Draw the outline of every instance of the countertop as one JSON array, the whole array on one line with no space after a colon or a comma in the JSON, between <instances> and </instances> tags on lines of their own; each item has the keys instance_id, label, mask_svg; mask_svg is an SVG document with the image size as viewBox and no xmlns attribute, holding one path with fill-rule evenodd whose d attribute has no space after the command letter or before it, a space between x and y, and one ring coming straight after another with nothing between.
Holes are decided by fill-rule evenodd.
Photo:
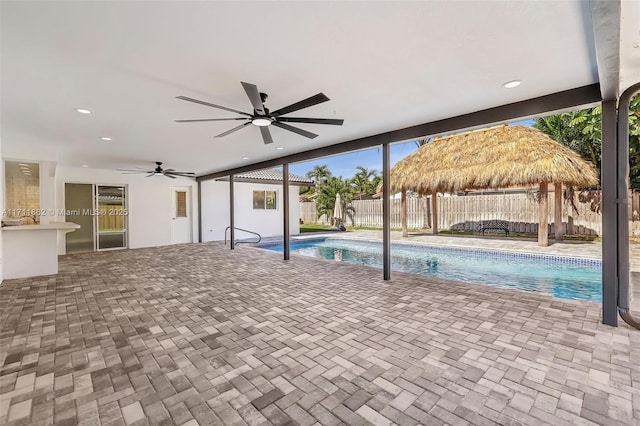
<instances>
[{"instance_id":1,"label":"countertop","mask_svg":"<svg viewBox=\"0 0 640 426\"><path fill-rule=\"evenodd\" d=\"M47 224L16 225L18 226L6 226L2 227L2 231L22 231L45 230L72 230L79 229L81 225L71 222L51 222Z\"/></svg>"}]
</instances>

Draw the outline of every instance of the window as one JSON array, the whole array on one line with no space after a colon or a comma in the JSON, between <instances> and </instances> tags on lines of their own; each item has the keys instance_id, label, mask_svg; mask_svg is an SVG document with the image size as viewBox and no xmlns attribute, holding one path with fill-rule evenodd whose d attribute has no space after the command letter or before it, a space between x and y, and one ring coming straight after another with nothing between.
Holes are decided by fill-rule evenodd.
<instances>
[{"instance_id":1,"label":"window","mask_svg":"<svg viewBox=\"0 0 640 426\"><path fill-rule=\"evenodd\" d=\"M275 210L277 205L276 191L253 191L253 208L263 210Z\"/></svg>"},{"instance_id":2,"label":"window","mask_svg":"<svg viewBox=\"0 0 640 426\"><path fill-rule=\"evenodd\" d=\"M4 216L14 218L25 218L25 224L39 223L40 219L40 192L39 163L11 161L5 161L5 209Z\"/></svg>"},{"instance_id":3,"label":"window","mask_svg":"<svg viewBox=\"0 0 640 426\"><path fill-rule=\"evenodd\" d=\"M186 192L182 191L176 191L176 217L187 217Z\"/></svg>"}]
</instances>

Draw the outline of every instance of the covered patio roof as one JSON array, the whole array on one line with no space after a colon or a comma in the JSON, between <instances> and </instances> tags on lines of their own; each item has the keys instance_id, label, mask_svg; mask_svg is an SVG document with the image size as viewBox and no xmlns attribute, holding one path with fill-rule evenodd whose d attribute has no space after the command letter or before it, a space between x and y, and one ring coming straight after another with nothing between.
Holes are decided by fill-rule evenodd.
<instances>
[{"instance_id":1,"label":"covered patio roof","mask_svg":"<svg viewBox=\"0 0 640 426\"><path fill-rule=\"evenodd\" d=\"M261 169L297 155L308 158L463 129L467 129L615 98L630 83L639 58L637 1L572 0L561 2L445 2L104 2L2 2L2 99L3 155L20 158L25 153L54 153L58 164L116 169L133 167L143 161L172 158L172 167L206 176ZM320 92L332 99L295 115L345 119L343 126L299 125L320 135L312 140L274 128L274 144L265 145L254 126L215 141L212 137L232 127L225 123L174 123L177 118L228 118L235 114L174 99L181 95L243 111L252 109L240 81L252 82L269 95L268 105L272 110ZM256 44L255 27L260 29L268 49ZM513 79L523 82L518 88L506 89L502 86ZM83 118L74 111L78 108L93 110L92 116ZM464 121L450 119L489 110ZM111 137L109 143L99 142L102 136Z\"/></svg>"}]
</instances>

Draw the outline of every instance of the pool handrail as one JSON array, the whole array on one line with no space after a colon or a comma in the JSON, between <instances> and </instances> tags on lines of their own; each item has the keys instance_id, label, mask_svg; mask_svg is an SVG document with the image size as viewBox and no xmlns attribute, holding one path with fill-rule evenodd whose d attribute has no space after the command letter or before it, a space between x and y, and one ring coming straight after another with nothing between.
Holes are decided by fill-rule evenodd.
<instances>
[{"instance_id":1,"label":"pool handrail","mask_svg":"<svg viewBox=\"0 0 640 426\"><path fill-rule=\"evenodd\" d=\"M243 241L236 239L234 242L234 244L246 243L250 243L257 244L261 242L262 238L260 234L256 232L236 227L234 227L234 230L237 230L252 234L257 236L258 237L257 241ZM227 232L230 230L231 226L227 226L225 229L225 236L224 243L226 247L227 241Z\"/></svg>"}]
</instances>

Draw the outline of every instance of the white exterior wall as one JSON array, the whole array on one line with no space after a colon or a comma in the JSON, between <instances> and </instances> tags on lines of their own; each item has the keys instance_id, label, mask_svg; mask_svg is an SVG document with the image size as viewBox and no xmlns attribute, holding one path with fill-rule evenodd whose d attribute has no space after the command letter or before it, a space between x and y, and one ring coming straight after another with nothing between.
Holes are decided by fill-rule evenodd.
<instances>
[{"instance_id":1,"label":"white exterior wall","mask_svg":"<svg viewBox=\"0 0 640 426\"><path fill-rule=\"evenodd\" d=\"M257 232L263 237L278 236L283 235L282 185L239 182L234 182L234 195L235 227ZM230 224L229 213L229 181L221 181L209 180L201 183L202 198L202 221L203 241L217 241L224 240L224 230ZM300 233L299 222L300 209L299 202L299 186L290 186L290 198L289 202L290 216L290 235L296 235ZM253 210L253 191L254 191L277 191L276 210ZM251 238L251 235L237 230L236 239Z\"/></svg>"},{"instance_id":2,"label":"white exterior wall","mask_svg":"<svg viewBox=\"0 0 640 426\"><path fill-rule=\"evenodd\" d=\"M224 230L229 224L229 182L220 182L213 180L210 180L201 182L201 203L202 225L202 242L224 240ZM237 196L237 189L238 184L234 183L234 192Z\"/></svg>"},{"instance_id":3,"label":"white exterior wall","mask_svg":"<svg viewBox=\"0 0 640 426\"><path fill-rule=\"evenodd\" d=\"M172 179L162 176L147 177L143 174L126 174L113 170L58 166L56 171L55 184L55 210L64 210L65 205L64 196L64 183L75 183L117 185L127 185L128 221L128 248L135 248L159 246L172 244L173 197L172 186L191 187L192 237L193 242L198 242L197 193L197 185L194 179L180 178ZM65 253L65 241L61 238L58 246L60 255ZM56 220L65 220L60 217Z\"/></svg>"}]
</instances>

